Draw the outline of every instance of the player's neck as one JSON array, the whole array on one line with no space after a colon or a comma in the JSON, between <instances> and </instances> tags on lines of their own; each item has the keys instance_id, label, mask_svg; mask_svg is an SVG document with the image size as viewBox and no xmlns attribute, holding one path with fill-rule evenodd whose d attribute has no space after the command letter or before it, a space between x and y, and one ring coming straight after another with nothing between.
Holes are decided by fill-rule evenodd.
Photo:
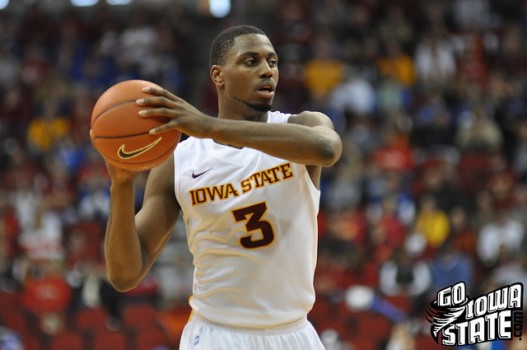
<instances>
[{"instance_id":1,"label":"player's neck","mask_svg":"<svg viewBox=\"0 0 527 350\"><path fill-rule=\"evenodd\" d=\"M260 122L267 122L268 114L268 112L263 112L241 113L225 112L219 111L221 112L217 114L219 119L242 120Z\"/></svg>"}]
</instances>

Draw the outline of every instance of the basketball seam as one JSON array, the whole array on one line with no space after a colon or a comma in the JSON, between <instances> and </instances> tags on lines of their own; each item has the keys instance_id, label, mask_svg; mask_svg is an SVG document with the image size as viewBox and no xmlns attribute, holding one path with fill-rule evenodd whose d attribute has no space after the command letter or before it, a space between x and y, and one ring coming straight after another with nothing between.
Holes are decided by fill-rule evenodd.
<instances>
[{"instance_id":1,"label":"basketball seam","mask_svg":"<svg viewBox=\"0 0 527 350\"><path fill-rule=\"evenodd\" d=\"M133 137L137 136L146 135L150 133L148 132L143 132L141 133L129 134L125 135L107 136L94 136L93 139L115 139L122 138Z\"/></svg>"},{"instance_id":2,"label":"basketball seam","mask_svg":"<svg viewBox=\"0 0 527 350\"><path fill-rule=\"evenodd\" d=\"M90 128L91 127L92 129L95 123L98 119L101 116L105 113L116 107L129 103L136 103L134 102L138 99L133 99L131 100L125 100L121 102L115 104L111 106L97 115L95 117L92 121Z\"/></svg>"}]
</instances>

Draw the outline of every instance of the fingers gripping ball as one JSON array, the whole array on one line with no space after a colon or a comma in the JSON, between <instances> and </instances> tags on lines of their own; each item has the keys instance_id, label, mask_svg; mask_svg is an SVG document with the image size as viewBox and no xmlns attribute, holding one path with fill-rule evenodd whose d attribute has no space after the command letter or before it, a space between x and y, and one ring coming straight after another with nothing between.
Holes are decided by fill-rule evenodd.
<instances>
[{"instance_id":1,"label":"fingers gripping ball","mask_svg":"<svg viewBox=\"0 0 527 350\"><path fill-rule=\"evenodd\" d=\"M140 80L127 80L112 86L99 97L92 111L90 137L94 146L107 162L121 168L133 171L141 171L150 169L160 164L168 158L172 153L180 139L181 133L177 130L172 130L156 135L150 135L149 130L168 122L170 118L158 117L142 117L137 113L143 108L136 104L136 99L151 96L141 90L147 86L159 86L151 82Z\"/></svg>"}]
</instances>

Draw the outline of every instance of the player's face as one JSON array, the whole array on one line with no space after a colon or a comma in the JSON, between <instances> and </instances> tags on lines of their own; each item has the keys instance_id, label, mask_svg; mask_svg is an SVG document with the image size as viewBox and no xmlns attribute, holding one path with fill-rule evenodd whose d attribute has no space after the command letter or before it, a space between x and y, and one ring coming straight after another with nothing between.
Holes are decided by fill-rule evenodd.
<instances>
[{"instance_id":1,"label":"player's face","mask_svg":"<svg viewBox=\"0 0 527 350\"><path fill-rule=\"evenodd\" d=\"M271 109L276 87L278 80L278 57L268 37L258 34L245 34L237 37L232 48L226 54L222 72L225 84L225 89L226 97L236 103L241 103L254 110L261 112L265 112Z\"/></svg>"}]
</instances>

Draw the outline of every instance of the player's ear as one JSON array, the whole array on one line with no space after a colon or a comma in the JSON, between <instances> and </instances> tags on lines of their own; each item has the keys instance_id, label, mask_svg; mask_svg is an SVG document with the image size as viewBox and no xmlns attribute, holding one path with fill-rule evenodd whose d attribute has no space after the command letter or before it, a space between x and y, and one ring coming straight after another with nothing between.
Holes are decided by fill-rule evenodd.
<instances>
[{"instance_id":1,"label":"player's ear","mask_svg":"<svg viewBox=\"0 0 527 350\"><path fill-rule=\"evenodd\" d=\"M213 65L210 70L210 76L215 85L220 86L224 85L223 74L221 67L217 65Z\"/></svg>"}]
</instances>

